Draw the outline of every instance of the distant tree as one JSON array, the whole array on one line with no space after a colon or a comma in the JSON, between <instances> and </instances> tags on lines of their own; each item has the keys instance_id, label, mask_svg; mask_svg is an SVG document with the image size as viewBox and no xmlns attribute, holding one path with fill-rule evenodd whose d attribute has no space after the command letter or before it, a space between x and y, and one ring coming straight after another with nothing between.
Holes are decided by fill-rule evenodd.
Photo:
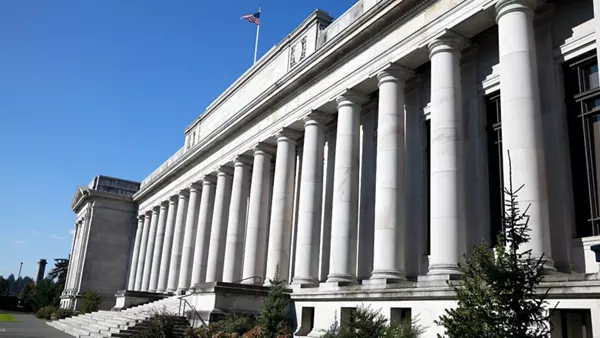
<instances>
[{"instance_id":1,"label":"distant tree","mask_svg":"<svg viewBox=\"0 0 600 338\"><path fill-rule=\"evenodd\" d=\"M55 261L55 265L53 269L48 273L47 277L55 282L64 286L66 281L69 263L69 258L57 258L53 261Z\"/></svg>"},{"instance_id":2,"label":"distant tree","mask_svg":"<svg viewBox=\"0 0 600 338\"><path fill-rule=\"evenodd\" d=\"M503 233L498 236L498 244L493 252L485 243L475 248L472 254L466 258L466 264L459 266L462 273L461 283L453 288L457 292L458 308L448 310L436 323L445 326L445 335L451 338L458 337L500 338L509 337L529 338L550 336L550 314L547 307L546 294L538 294L538 286L543 278L544 257L533 257L531 250L524 250L522 246L530 240L528 222L527 207L522 213L518 206L517 195L523 186L513 190L512 175L509 174L509 186L504 189L505 197L505 214L503 218ZM511 164L509 155L509 169Z\"/></svg>"},{"instance_id":3,"label":"distant tree","mask_svg":"<svg viewBox=\"0 0 600 338\"><path fill-rule=\"evenodd\" d=\"M22 289L19 295L20 300L27 304L35 311L46 306L52 306L57 307L60 303L60 297L62 290L62 285L55 283L47 278L35 283L32 282Z\"/></svg>"},{"instance_id":4,"label":"distant tree","mask_svg":"<svg viewBox=\"0 0 600 338\"><path fill-rule=\"evenodd\" d=\"M4 279L1 275L0 277L0 296L4 296L9 295L10 291L8 280Z\"/></svg>"}]
</instances>

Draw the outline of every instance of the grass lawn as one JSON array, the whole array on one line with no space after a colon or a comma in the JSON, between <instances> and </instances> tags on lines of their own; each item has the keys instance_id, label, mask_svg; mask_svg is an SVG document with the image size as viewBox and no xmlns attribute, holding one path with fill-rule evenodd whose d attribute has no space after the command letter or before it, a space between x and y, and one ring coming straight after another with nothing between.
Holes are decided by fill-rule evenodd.
<instances>
[{"instance_id":1,"label":"grass lawn","mask_svg":"<svg viewBox=\"0 0 600 338\"><path fill-rule=\"evenodd\" d=\"M13 314L0 313L0 322L18 322L18 321L15 316L11 315Z\"/></svg>"}]
</instances>

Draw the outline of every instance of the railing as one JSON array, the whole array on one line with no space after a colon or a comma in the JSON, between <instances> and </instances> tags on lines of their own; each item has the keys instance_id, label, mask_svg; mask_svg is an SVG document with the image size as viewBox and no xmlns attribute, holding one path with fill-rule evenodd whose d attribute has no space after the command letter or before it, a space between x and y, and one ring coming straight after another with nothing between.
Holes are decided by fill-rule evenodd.
<instances>
[{"instance_id":1,"label":"railing","mask_svg":"<svg viewBox=\"0 0 600 338\"><path fill-rule=\"evenodd\" d=\"M260 285L262 281L262 277L258 276L251 276L238 281L233 282L236 283L240 283L244 281L252 279L254 284L256 285Z\"/></svg>"},{"instance_id":2,"label":"railing","mask_svg":"<svg viewBox=\"0 0 600 338\"><path fill-rule=\"evenodd\" d=\"M188 300L186 299L185 298L191 295L187 295L179 297L179 315L188 318L188 317L185 311L188 305L193 312L194 316L192 323L192 327L196 327L196 318L198 318L202 324L202 325L206 326L207 325L194 306L190 304Z\"/></svg>"}]
</instances>

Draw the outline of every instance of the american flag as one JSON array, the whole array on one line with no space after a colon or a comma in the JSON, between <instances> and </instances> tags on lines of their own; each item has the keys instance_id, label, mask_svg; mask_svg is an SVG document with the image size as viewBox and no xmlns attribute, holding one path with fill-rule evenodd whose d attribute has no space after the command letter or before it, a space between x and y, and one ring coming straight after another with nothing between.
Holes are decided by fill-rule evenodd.
<instances>
[{"instance_id":1,"label":"american flag","mask_svg":"<svg viewBox=\"0 0 600 338\"><path fill-rule=\"evenodd\" d=\"M245 19L252 23L259 25L260 23L260 12L259 12L252 14L248 14L241 17L241 19Z\"/></svg>"}]
</instances>

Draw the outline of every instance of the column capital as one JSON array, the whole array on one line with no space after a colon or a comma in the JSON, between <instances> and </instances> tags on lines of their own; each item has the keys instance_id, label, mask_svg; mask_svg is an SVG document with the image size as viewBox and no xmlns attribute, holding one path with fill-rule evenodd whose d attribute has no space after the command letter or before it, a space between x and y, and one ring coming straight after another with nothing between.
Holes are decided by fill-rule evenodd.
<instances>
[{"instance_id":1,"label":"column capital","mask_svg":"<svg viewBox=\"0 0 600 338\"><path fill-rule=\"evenodd\" d=\"M143 222L145 218L145 214L141 213L143 214L139 214L137 217L138 221ZM75 225L75 227L78 227L79 226L77 222Z\"/></svg>"},{"instance_id":2,"label":"column capital","mask_svg":"<svg viewBox=\"0 0 600 338\"><path fill-rule=\"evenodd\" d=\"M145 217L151 217L152 213L152 209L152 208L145 211L144 210L144 214L147 216Z\"/></svg>"},{"instance_id":3,"label":"column capital","mask_svg":"<svg viewBox=\"0 0 600 338\"><path fill-rule=\"evenodd\" d=\"M159 213L160 209L160 205L160 204L153 207L152 208L152 214L155 215Z\"/></svg>"},{"instance_id":4,"label":"column capital","mask_svg":"<svg viewBox=\"0 0 600 338\"><path fill-rule=\"evenodd\" d=\"M349 89L347 89L335 98L336 101L339 108L343 106L352 105L361 105L367 101L368 97L365 95L356 91Z\"/></svg>"},{"instance_id":5,"label":"column capital","mask_svg":"<svg viewBox=\"0 0 600 338\"><path fill-rule=\"evenodd\" d=\"M529 15L533 16L535 10L541 3L546 2L543 0L500 0L495 4L496 20L497 21L505 14L512 12L523 12Z\"/></svg>"},{"instance_id":6,"label":"column capital","mask_svg":"<svg viewBox=\"0 0 600 338\"><path fill-rule=\"evenodd\" d=\"M404 82L411 78L415 75L414 71L400 65L394 63L390 63L383 68L377 72L376 76L378 80L378 86L381 86L381 84L392 81L395 82L401 81Z\"/></svg>"},{"instance_id":7,"label":"column capital","mask_svg":"<svg viewBox=\"0 0 600 338\"><path fill-rule=\"evenodd\" d=\"M202 188L202 184L201 181L196 181L192 183L189 188L191 193L193 191L199 192Z\"/></svg>"},{"instance_id":8,"label":"column capital","mask_svg":"<svg viewBox=\"0 0 600 338\"><path fill-rule=\"evenodd\" d=\"M296 143L296 141L302 137L302 132L288 128L283 128L281 129L275 133L275 137L277 138L277 142L284 141L290 141L294 143Z\"/></svg>"},{"instance_id":9,"label":"column capital","mask_svg":"<svg viewBox=\"0 0 600 338\"><path fill-rule=\"evenodd\" d=\"M319 124L324 125L332 121L333 120L333 116L329 114L322 112L318 110L312 110L310 113L302 118L305 124L305 127L309 125Z\"/></svg>"},{"instance_id":10,"label":"column capital","mask_svg":"<svg viewBox=\"0 0 600 338\"><path fill-rule=\"evenodd\" d=\"M430 52L429 58L431 59L435 54L442 52L459 53L465 48L471 44L470 40L450 30L445 29L441 34L433 39L426 44Z\"/></svg>"},{"instance_id":11,"label":"column capital","mask_svg":"<svg viewBox=\"0 0 600 338\"><path fill-rule=\"evenodd\" d=\"M223 165L219 167L216 169L217 176L232 176L233 174L233 170L232 168L228 166Z\"/></svg>"},{"instance_id":12,"label":"column capital","mask_svg":"<svg viewBox=\"0 0 600 338\"><path fill-rule=\"evenodd\" d=\"M251 168L252 163L252 159L250 156L244 155L237 155L232 162L235 168L240 166L248 168Z\"/></svg>"},{"instance_id":13,"label":"column capital","mask_svg":"<svg viewBox=\"0 0 600 338\"><path fill-rule=\"evenodd\" d=\"M276 147L273 145L267 143L261 142L260 142L251 148L255 156L258 153L262 153L266 154L270 156L274 155L276 152Z\"/></svg>"},{"instance_id":14,"label":"column capital","mask_svg":"<svg viewBox=\"0 0 600 338\"><path fill-rule=\"evenodd\" d=\"M169 204L172 205L176 204L178 200L178 194L174 195L173 195L168 198Z\"/></svg>"},{"instance_id":15,"label":"column capital","mask_svg":"<svg viewBox=\"0 0 600 338\"><path fill-rule=\"evenodd\" d=\"M189 196L189 189L187 188L183 188L185 189L180 190L178 194L179 198L180 199L184 198L188 198Z\"/></svg>"},{"instance_id":16,"label":"column capital","mask_svg":"<svg viewBox=\"0 0 600 338\"><path fill-rule=\"evenodd\" d=\"M216 184L216 178L212 175L206 175L201 178L201 179L203 186L206 185L212 185Z\"/></svg>"},{"instance_id":17,"label":"column capital","mask_svg":"<svg viewBox=\"0 0 600 338\"><path fill-rule=\"evenodd\" d=\"M169 200L165 200L163 201L159 204L161 209L161 211L167 209L169 204Z\"/></svg>"}]
</instances>

